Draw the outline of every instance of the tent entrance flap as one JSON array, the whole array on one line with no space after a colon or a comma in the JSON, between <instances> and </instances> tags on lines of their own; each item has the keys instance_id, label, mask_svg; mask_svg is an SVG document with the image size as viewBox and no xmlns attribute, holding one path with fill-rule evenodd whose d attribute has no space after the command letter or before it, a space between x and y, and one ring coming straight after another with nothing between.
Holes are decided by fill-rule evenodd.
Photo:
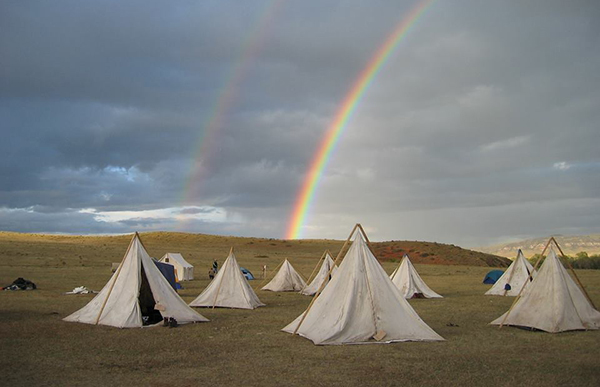
<instances>
[{"instance_id":1,"label":"tent entrance flap","mask_svg":"<svg viewBox=\"0 0 600 387\"><path fill-rule=\"evenodd\" d=\"M156 301L155 301L150 285L146 276L145 270L141 269L141 283L140 290L138 298L140 309L142 316L143 325L152 325L161 322L163 318L162 314L157 310L155 308Z\"/></svg>"}]
</instances>

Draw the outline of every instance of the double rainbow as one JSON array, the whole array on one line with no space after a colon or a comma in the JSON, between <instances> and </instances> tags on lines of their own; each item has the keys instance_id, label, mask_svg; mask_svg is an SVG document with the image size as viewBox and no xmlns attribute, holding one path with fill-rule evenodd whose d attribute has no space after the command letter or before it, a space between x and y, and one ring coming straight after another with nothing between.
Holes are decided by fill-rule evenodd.
<instances>
[{"instance_id":1,"label":"double rainbow","mask_svg":"<svg viewBox=\"0 0 600 387\"><path fill-rule=\"evenodd\" d=\"M302 229L315 196L316 191L325 169L338 142L345 129L348 122L372 81L377 75L384 64L415 23L432 4L436 0L422 0L403 18L362 71L343 101L316 152L295 203L291 220L288 226L286 239L299 239L302 235Z\"/></svg>"}]
</instances>

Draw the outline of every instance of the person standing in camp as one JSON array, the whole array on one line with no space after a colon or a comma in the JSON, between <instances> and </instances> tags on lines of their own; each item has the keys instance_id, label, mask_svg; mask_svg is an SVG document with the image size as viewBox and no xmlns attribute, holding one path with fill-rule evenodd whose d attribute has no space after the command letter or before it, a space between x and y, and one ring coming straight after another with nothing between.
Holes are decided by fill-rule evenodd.
<instances>
[{"instance_id":1,"label":"person standing in camp","mask_svg":"<svg viewBox=\"0 0 600 387\"><path fill-rule=\"evenodd\" d=\"M263 279L266 278L267 270L267 265L263 265L262 270L262 277Z\"/></svg>"},{"instance_id":2,"label":"person standing in camp","mask_svg":"<svg viewBox=\"0 0 600 387\"><path fill-rule=\"evenodd\" d=\"M218 271L218 264L217 260L215 260L214 259L213 264L212 266L215 276Z\"/></svg>"}]
</instances>

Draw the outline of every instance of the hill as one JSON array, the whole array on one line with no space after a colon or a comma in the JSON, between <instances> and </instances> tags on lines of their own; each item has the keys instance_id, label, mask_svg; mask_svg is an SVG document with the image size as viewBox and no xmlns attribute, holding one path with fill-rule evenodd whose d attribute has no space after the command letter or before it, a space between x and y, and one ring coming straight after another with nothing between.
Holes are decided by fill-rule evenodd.
<instances>
[{"instance_id":1,"label":"hill","mask_svg":"<svg viewBox=\"0 0 600 387\"><path fill-rule=\"evenodd\" d=\"M251 269L257 270L264 264L275 265L284 258L318 258L326 248L336 256L344 241L334 240L282 240L276 239L235 237L173 232L151 232L141 234L143 242L150 254L159 259L165 252L180 252L191 264L208 266L213 259L224 259L230 247L234 247L237 255L245 260ZM67 265L84 266L106 266L107 263L119 261L131 237L130 235L107 236L87 236L31 234L8 232L0 232L0 257L5 265L14 260L21 266L51 266L58 267ZM382 261L400 261L404 253L408 253L414 263L433 264L506 267L511 262L504 258L460 248L456 246L430 242L406 241L390 241L372 243L375 255Z\"/></svg>"},{"instance_id":2,"label":"hill","mask_svg":"<svg viewBox=\"0 0 600 387\"><path fill-rule=\"evenodd\" d=\"M517 242L495 245L484 247L476 248L476 250L486 253L515 259L518 249L521 249L527 258L537 253L541 253L549 237L539 238L529 239ZM558 235L554 237L558 242L566 255L573 256L579 252L586 251L589 255L596 254L600 254L600 234L589 234L591 235L573 236L566 236Z\"/></svg>"}]
</instances>

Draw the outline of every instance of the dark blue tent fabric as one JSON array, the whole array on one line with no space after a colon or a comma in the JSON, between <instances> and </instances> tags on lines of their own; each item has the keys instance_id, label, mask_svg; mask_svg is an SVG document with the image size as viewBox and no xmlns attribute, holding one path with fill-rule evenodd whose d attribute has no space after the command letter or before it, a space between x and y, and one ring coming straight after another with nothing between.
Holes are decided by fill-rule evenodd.
<instances>
[{"instance_id":1,"label":"dark blue tent fabric","mask_svg":"<svg viewBox=\"0 0 600 387\"><path fill-rule=\"evenodd\" d=\"M488 272L485 277L483 281L484 284L495 284L498 279L502 276L504 272L501 270L493 270L489 272Z\"/></svg>"},{"instance_id":2,"label":"dark blue tent fabric","mask_svg":"<svg viewBox=\"0 0 600 387\"><path fill-rule=\"evenodd\" d=\"M174 266L156 261L153 261L159 270L167 280L174 290L181 289L182 289L182 286L176 281L175 274Z\"/></svg>"},{"instance_id":3,"label":"dark blue tent fabric","mask_svg":"<svg viewBox=\"0 0 600 387\"><path fill-rule=\"evenodd\" d=\"M243 267L240 267L240 269L243 274L246 278L248 280L254 280L255 278L251 272Z\"/></svg>"}]
</instances>

